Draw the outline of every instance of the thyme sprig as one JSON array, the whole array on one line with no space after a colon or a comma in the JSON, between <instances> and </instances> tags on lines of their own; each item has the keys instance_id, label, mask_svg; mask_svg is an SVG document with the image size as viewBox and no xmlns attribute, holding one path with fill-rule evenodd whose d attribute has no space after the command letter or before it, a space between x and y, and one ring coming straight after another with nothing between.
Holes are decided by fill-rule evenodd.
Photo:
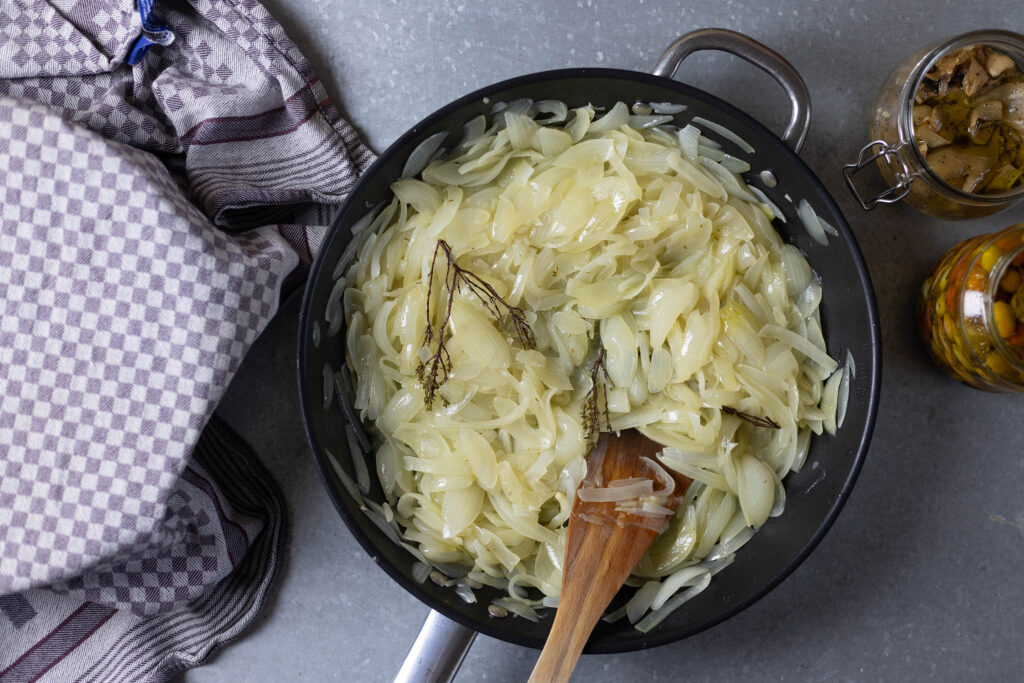
<instances>
[{"instance_id":1,"label":"thyme sprig","mask_svg":"<svg viewBox=\"0 0 1024 683\"><path fill-rule=\"evenodd\" d=\"M733 415L755 426L764 428L779 429L780 425L770 418L756 416L741 412L733 408L726 406L722 406L721 411L727 414Z\"/></svg>"},{"instance_id":2,"label":"thyme sprig","mask_svg":"<svg viewBox=\"0 0 1024 683\"><path fill-rule=\"evenodd\" d=\"M583 428L587 441L593 441L601 431L611 432L610 419L608 405L608 386L611 382L605 363L605 348L601 346L598 356L590 370L591 387L585 399L582 409Z\"/></svg>"},{"instance_id":3,"label":"thyme sprig","mask_svg":"<svg viewBox=\"0 0 1024 683\"><path fill-rule=\"evenodd\" d=\"M510 330L524 349L534 349L536 345L534 334L521 309L506 302L491 285L474 273L459 266L449 244L443 240L439 240L434 251L429 274L426 310L427 323L422 347L433 351L431 355L417 366L417 375L424 388L424 399L426 407L431 408L441 386L449 380L452 370L452 359L446 347L449 324L456 293L465 287L480 300L486 310L497 322ZM431 307L435 280L441 280L436 271L438 260L443 256L445 269L442 283L437 286L447 288L444 314L435 332Z\"/></svg>"}]
</instances>

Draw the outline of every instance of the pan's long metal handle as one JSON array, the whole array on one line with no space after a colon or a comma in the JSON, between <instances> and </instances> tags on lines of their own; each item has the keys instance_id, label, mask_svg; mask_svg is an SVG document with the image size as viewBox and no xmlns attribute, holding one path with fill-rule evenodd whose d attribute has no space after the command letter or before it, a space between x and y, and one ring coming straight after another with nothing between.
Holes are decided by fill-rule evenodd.
<instances>
[{"instance_id":1,"label":"pan's long metal handle","mask_svg":"<svg viewBox=\"0 0 1024 683\"><path fill-rule=\"evenodd\" d=\"M774 78L786 92L792 107L791 117L782 138L796 153L800 151L810 124L811 108L809 92L801 76L785 58L764 45L742 34L725 29L712 29L693 31L676 40L662 55L653 70L655 75L671 78L684 58L695 52L705 50L716 50L733 54L762 69Z\"/></svg>"},{"instance_id":2,"label":"pan's long metal handle","mask_svg":"<svg viewBox=\"0 0 1024 683\"><path fill-rule=\"evenodd\" d=\"M448 683L454 678L477 634L476 632L443 616L438 612L431 610L423 624L419 633L394 680L394 683Z\"/></svg>"}]
</instances>

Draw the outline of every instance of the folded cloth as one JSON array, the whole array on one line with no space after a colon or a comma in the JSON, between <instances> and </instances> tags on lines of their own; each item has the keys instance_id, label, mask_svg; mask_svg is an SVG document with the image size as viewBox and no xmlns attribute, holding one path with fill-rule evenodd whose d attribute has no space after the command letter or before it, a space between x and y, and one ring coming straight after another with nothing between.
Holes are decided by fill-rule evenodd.
<instances>
[{"instance_id":1,"label":"folded cloth","mask_svg":"<svg viewBox=\"0 0 1024 683\"><path fill-rule=\"evenodd\" d=\"M275 483L248 447L215 416L205 428L187 467L170 497L175 519L187 535L163 557L131 560L106 575L118 588L203 582L194 574L218 566L231 568L229 575L207 588L202 597L180 607L144 617L101 600L84 600L72 590L62 594L46 588L0 596L0 652L0 681L114 681L167 680L178 672L202 663L214 651L237 636L263 607L279 565L285 525L284 501Z\"/></svg>"},{"instance_id":2,"label":"folded cloth","mask_svg":"<svg viewBox=\"0 0 1024 683\"><path fill-rule=\"evenodd\" d=\"M248 348L275 313L282 291L303 274L335 209L372 156L332 104L304 58L262 7L252 0L189 0L159 5L135 0L15 0L0 4L0 597L0 680L153 679L201 662L209 651L252 621L272 580L282 533L283 505L266 473L234 436L208 421ZM237 484L239 468L251 472L251 484Z\"/></svg>"}]
</instances>

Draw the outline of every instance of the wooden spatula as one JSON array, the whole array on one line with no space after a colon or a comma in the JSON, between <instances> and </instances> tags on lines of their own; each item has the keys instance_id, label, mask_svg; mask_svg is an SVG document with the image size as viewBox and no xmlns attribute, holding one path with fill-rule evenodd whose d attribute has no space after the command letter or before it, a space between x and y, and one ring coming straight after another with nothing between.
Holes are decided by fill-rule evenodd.
<instances>
[{"instance_id":1,"label":"wooden spatula","mask_svg":"<svg viewBox=\"0 0 1024 683\"><path fill-rule=\"evenodd\" d=\"M617 503L583 502L577 494L569 520L561 597L548 639L530 678L530 683L548 683L568 681L589 635L608 605L661 531L650 528L653 519L630 512L616 511ZM581 486L595 485L595 481L603 481L605 486L613 480L654 477L651 467L640 458L653 458L664 448L635 430L625 430L618 435L603 433L588 457L588 474ZM662 506L675 510L691 480L666 469L676 481L675 491Z\"/></svg>"}]
</instances>

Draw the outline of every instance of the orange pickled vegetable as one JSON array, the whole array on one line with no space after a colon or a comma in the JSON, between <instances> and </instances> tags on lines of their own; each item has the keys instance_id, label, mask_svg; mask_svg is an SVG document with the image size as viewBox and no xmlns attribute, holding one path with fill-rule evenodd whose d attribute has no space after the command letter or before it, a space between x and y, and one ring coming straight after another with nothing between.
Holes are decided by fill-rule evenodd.
<instances>
[{"instance_id":1,"label":"orange pickled vegetable","mask_svg":"<svg viewBox=\"0 0 1024 683\"><path fill-rule=\"evenodd\" d=\"M1011 345L1024 347L1024 323L1018 322L1013 335L1007 340Z\"/></svg>"},{"instance_id":2,"label":"orange pickled vegetable","mask_svg":"<svg viewBox=\"0 0 1024 683\"><path fill-rule=\"evenodd\" d=\"M1004 251L1010 251L1020 246L1021 244L1021 239L1013 235L1008 235L996 241L995 246Z\"/></svg>"}]
</instances>

